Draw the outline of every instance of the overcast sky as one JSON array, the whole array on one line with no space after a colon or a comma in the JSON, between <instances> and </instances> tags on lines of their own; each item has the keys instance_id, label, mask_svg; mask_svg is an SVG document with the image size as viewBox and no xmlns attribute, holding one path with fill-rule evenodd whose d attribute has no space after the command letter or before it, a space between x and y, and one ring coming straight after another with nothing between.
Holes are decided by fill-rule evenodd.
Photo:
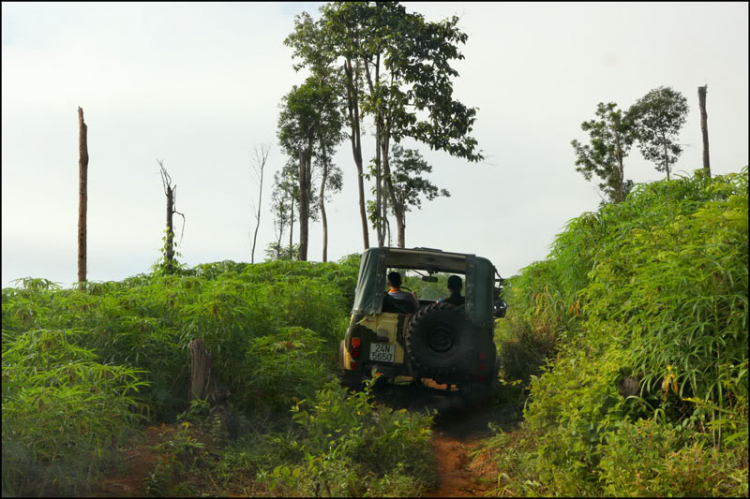
<instances>
[{"instance_id":1,"label":"overcast sky","mask_svg":"<svg viewBox=\"0 0 750 499\"><path fill-rule=\"evenodd\" d=\"M296 15L305 10L317 18L319 3L2 3L2 287L23 276L42 277L70 286L77 276L78 154L78 105L85 110L90 158L88 180L88 280L119 280L148 270L158 257L165 225L165 199L156 158L162 159L178 188L177 207L187 217L180 259L190 265L225 260L249 262L254 224L250 200L258 194L248 166L253 145L272 142L262 203L268 207L273 173L286 162L275 140L280 98L305 77L292 69L291 50L283 45ZM571 139L587 140L579 124L594 117L597 103L614 101L624 109L657 86L670 86L687 97L691 109L680 139L686 146L675 170L689 174L701 166L702 149L697 87L708 83L708 120L712 169L715 175L738 171L748 163L748 3L625 3L621 4L449 3L405 3L433 22L458 14L469 41L461 49L466 59L456 63L455 97L466 105L479 108L474 134L487 160L477 165L417 146L434 167L431 181L453 193L407 214L406 247L432 247L487 256L506 277L547 255L552 241L570 219L597 208L601 199L596 184L575 171ZM345 141L334 159L344 172L344 190L329 203L329 261L363 249L355 170L349 144ZM663 177L634 149L625 162L626 178L648 183ZM264 208L255 257L259 262L273 237L273 216ZM317 262L322 258L322 226L311 224L309 258ZM366 160L374 154L374 142L367 136L363 150Z\"/></svg>"}]
</instances>

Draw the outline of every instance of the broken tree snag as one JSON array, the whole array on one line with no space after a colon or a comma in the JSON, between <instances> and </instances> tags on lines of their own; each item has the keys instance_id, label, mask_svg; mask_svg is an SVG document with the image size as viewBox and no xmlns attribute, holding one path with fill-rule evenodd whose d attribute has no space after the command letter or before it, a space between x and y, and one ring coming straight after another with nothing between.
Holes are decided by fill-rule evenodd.
<instances>
[{"instance_id":1,"label":"broken tree snag","mask_svg":"<svg viewBox=\"0 0 750 499\"><path fill-rule=\"evenodd\" d=\"M709 148L707 124L706 99L707 89L707 85L697 87L698 89L699 102L701 117L701 127L703 143L703 167L710 177L711 173L709 155Z\"/></svg>"},{"instance_id":2,"label":"broken tree snag","mask_svg":"<svg viewBox=\"0 0 750 499\"><path fill-rule=\"evenodd\" d=\"M228 399L231 394L229 391L217 383L211 369L211 359L207 352L203 342L199 339L195 339L190 342L189 346L191 354L191 377L190 400L199 399L208 400L211 407L211 415L216 414L220 419L223 429L228 430L232 413L228 405Z\"/></svg>"},{"instance_id":3,"label":"broken tree snag","mask_svg":"<svg viewBox=\"0 0 750 499\"><path fill-rule=\"evenodd\" d=\"M196 399L206 399L214 389L214 384L211 372L211 362L204 345L200 339L195 339L190 342L189 346L191 354L191 389L190 396L191 400Z\"/></svg>"},{"instance_id":4,"label":"broken tree snag","mask_svg":"<svg viewBox=\"0 0 750 499\"><path fill-rule=\"evenodd\" d=\"M173 224L174 202L174 188L170 185L168 185L166 194L167 198L167 236L166 234L167 240L166 256L167 264L167 273L172 273L174 265L174 259Z\"/></svg>"},{"instance_id":5,"label":"broken tree snag","mask_svg":"<svg viewBox=\"0 0 750 499\"><path fill-rule=\"evenodd\" d=\"M183 217L183 233L184 231L184 223L185 219L184 214L177 212L175 208L176 200L176 185L173 185L171 178L163 164L163 160L156 160L160 167L160 172L163 184L165 195L167 198L167 226L165 260L165 270L167 274L171 274L175 270L174 255L175 257L173 222L173 214L177 214Z\"/></svg>"},{"instance_id":6,"label":"broken tree snag","mask_svg":"<svg viewBox=\"0 0 750 499\"><path fill-rule=\"evenodd\" d=\"M87 126L84 121L84 117L82 108L78 106L79 130L79 207L78 230L78 282L82 283L86 281L87 264L86 257L87 221L86 217L87 213L87 170L89 158L87 148Z\"/></svg>"}]
</instances>

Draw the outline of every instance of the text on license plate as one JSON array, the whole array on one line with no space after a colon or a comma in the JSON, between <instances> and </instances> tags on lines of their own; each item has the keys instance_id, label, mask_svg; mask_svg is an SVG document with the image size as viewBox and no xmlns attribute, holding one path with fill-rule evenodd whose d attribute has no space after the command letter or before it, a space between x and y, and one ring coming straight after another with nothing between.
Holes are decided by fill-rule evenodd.
<instances>
[{"instance_id":1,"label":"text on license plate","mask_svg":"<svg viewBox=\"0 0 750 499\"><path fill-rule=\"evenodd\" d=\"M394 362L395 358L395 354L396 346L389 344L384 344L372 343L370 350L370 360L378 361L383 362Z\"/></svg>"}]
</instances>

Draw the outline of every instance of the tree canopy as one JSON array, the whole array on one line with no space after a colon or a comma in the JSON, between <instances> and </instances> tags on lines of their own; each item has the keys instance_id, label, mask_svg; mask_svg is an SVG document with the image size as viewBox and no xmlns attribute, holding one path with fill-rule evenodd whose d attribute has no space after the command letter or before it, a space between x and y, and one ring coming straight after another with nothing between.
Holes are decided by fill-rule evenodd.
<instances>
[{"instance_id":1,"label":"tree canopy","mask_svg":"<svg viewBox=\"0 0 750 499\"><path fill-rule=\"evenodd\" d=\"M676 142L681 128L685 123L688 109L687 99L680 93L671 88L662 86L652 90L634 104L628 111L629 118L633 125L633 129L638 142L638 146L645 159L654 162L658 171L666 172L668 180L673 166L677 161L682 151L682 146Z\"/></svg>"},{"instance_id":2,"label":"tree canopy","mask_svg":"<svg viewBox=\"0 0 750 499\"><path fill-rule=\"evenodd\" d=\"M454 16L439 22L428 22L420 13L408 12L399 2L333 2L322 6L320 19L315 21L306 13L296 17L294 32L284 42L294 48L294 56L300 60L296 68L306 67L313 73L335 74L334 67L340 63L344 73L339 81L346 100L343 105L349 126L354 157L360 180L363 174L360 135L360 123L363 117L373 117L376 135L376 209L382 212L386 206L385 194L389 192L391 207L399 219L406 210L394 196L396 191L388 184L392 179L388 161L391 138L397 143L407 136L430 147L470 161L479 161L484 159L472 134L477 109L466 106L454 97L452 79L459 74L451 65L452 61L465 58L458 48L469 37L458 29L458 17ZM360 182L360 206L367 247L366 222L364 216L364 190ZM399 245L404 246L403 234L399 234Z\"/></svg>"},{"instance_id":3,"label":"tree canopy","mask_svg":"<svg viewBox=\"0 0 750 499\"><path fill-rule=\"evenodd\" d=\"M570 141L576 153L576 170L582 173L589 182L594 174L602 180L598 187L607 195L609 201L617 203L624 201L633 184L632 180L624 180L624 159L627 155L634 141L634 137L632 125L627 116L617 108L617 103L611 102L606 104L598 103L596 115L599 119L586 121L581 124L581 129L589 134L590 144L582 144L577 140Z\"/></svg>"}]
</instances>

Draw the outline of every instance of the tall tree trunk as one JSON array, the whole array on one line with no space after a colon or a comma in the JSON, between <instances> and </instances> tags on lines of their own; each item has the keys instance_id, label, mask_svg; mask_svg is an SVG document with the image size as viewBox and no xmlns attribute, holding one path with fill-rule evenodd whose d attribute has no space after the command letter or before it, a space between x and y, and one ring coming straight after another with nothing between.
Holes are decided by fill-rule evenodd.
<instances>
[{"instance_id":1,"label":"tall tree trunk","mask_svg":"<svg viewBox=\"0 0 750 499\"><path fill-rule=\"evenodd\" d=\"M378 246L382 247L384 244L384 237L385 235L383 223L383 216L384 212L383 207L384 198L383 193L383 155L382 148L378 146L382 142L383 126L382 112L379 107L376 112L376 148L376 226ZM379 84L380 54L376 55L375 69L375 83L374 85L368 68L367 75L368 81L371 93L374 94L375 90L375 85Z\"/></svg>"},{"instance_id":2,"label":"tall tree trunk","mask_svg":"<svg viewBox=\"0 0 750 499\"><path fill-rule=\"evenodd\" d=\"M166 246L166 267L167 273L172 273L174 269L174 251L173 240L174 236L173 227L174 201L174 188L171 186L167 186L167 231L166 240L167 238Z\"/></svg>"},{"instance_id":3,"label":"tall tree trunk","mask_svg":"<svg viewBox=\"0 0 750 499\"><path fill-rule=\"evenodd\" d=\"M670 164L668 154L668 150L666 138L662 133L662 138L664 146L665 160L665 166L664 164L668 182L670 179Z\"/></svg>"},{"instance_id":4,"label":"tall tree trunk","mask_svg":"<svg viewBox=\"0 0 750 499\"><path fill-rule=\"evenodd\" d=\"M78 231L78 282L82 283L86 281L87 267L87 170L89 158L87 148L87 126L84 121L84 117L82 108L78 106L79 128L79 208Z\"/></svg>"},{"instance_id":5,"label":"tall tree trunk","mask_svg":"<svg viewBox=\"0 0 750 499\"><path fill-rule=\"evenodd\" d=\"M294 193L291 194L290 217L290 224L289 247L289 253L290 259L294 259L293 250L293 233L294 217L295 219L294 212Z\"/></svg>"},{"instance_id":6,"label":"tall tree trunk","mask_svg":"<svg viewBox=\"0 0 750 499\"><path fill-rule=\"evenodd\" d=\"M300 244L299 259L302 261L307 261L309 234L309 215L310 193L311 160L312 146L312 138L308 138L307 150L300 148L300 196L299 205L300 237Z\"/></svg>"},{"instance_id":7,"label":"tall tree trunk","mask_svg":"<svg viewBox=\"0 0 750 499\"><path fill-rule=\"evenodd\" d=\"M353 156L357 170L357 177L359 197L359 204L364 246L364 250L369 248L369 234L366 207L363 174L363 165L361 143L360 118L359 113L359 98L355 76L351 60L347 59L344 64L347 84L347 104L351 133L350 137L352 148ZM356 67L356 79L359 79L359 63L357 60Z\"/></svg>"},{"instance_id":8,"label":"tall tree trunk","mask_svg":"<svg viewBox=\"0 0 750 499\"><path fill-rule=\"evenodd\" d=\"M376 147L376 215L376 227L378 246L382 247L384 244L384 230L382 217L383 213L383 195L382 154L380 146ZM376 143L380 144L380 134L381 132L379 120L376 120Z\"/></svg>"},{"instance_id":9,"label":"tall tree trunk","mask_svg":"<svg viewBox=\"0 0 750 499\"><path fill-rule=\"evenodd\" d=\"M616 149L615 153L618 166L618 173L616 181L616 202L618 203L624 201L625 197L624 190L624 174L623 153L621 148L620 135L619 130L614 130ZM620 124L617 122L616 126Z\"/></svg>"},{"instance_id":10,"label":"tall tree trunk","mask_svg":"<svg viewBox=\"0 0 750 499\"><path fill-rule=\"evenodd\" d=\"M390 230L387 211L388 207L388 196L382 196L382 201L383 205L382 212L382 221L383 225L382 227L384 242L379 245L384 246L385 241L386 229L388 233L388 246L390 246ZM383 187L385 187L385 183L386 182L382 181Z\"/></svg>"},{"instance_id":11,"label":"tall tree trunk","mask_svg":"<svg viewBox=\"0 0 750 499\"><path fill-rule=\"evenodd\" d=\"M389 133L388 128L384 126L383 129L382 139L380 144L381 150L382 165L388 193L396 218L397 223L398 247L405 248L405 216L406 212L405 207L405 203L399 200L394 189L392 181L388 155L389 145Z\"/></svg>"},{"instance_id":12,"label":"tall tree trunk","mask_svg":"<svg viewBox=\"0 0 750 499\"><path fill-rule=\"evenodd\" d=\"M325 155L325 149L323 144L321 142L321 149L323 157L322 166L323 164L323 172L320 190L320 205L323 229L323 244L322 261L327 263L327 245L328 239L327 218L325 208L325 190L328 174L328 168L327 159Z\"/></svg>"},{"instance_id":13,"label":"tall tree trunk","mask_svg":"<svg viewBox=\"0 0 750 499\"><path fill-rule=\"evenodd\" d=\"M707 85L698 87L698 92L701 117L701 127L703 143L703 167L710 177L711 173L709 155L709 147L707 123L706 101Z\"/></svg>"},{"instance_id":14,"label":"tall tree trunk","mask_svg":"<svg viewBox=\"0 0 750 499\"><path fill-rule=\"evenodd\" d=\"M279 207L278 219L280 227L279 229L276 248L276 259L279 260L281 256L282 250L281 241L283 236L284 228L284 218L283 203Z\"/></svg>"}]
</instances>

